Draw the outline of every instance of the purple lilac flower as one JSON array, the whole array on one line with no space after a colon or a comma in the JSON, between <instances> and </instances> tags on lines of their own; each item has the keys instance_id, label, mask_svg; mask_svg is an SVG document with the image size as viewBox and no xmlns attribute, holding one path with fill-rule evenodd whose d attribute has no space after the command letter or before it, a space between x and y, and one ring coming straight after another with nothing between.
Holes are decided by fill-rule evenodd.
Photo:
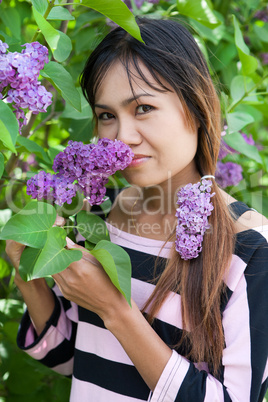
<instances>
[{"instance_id":1,"label":"purple lilac flower","mask_svg":"<svg viewBox=\"0 0 268 402\"><path fill-rule=\"evenodd\" d=\"M19 124L20 129L26 122L25 114L24 110L27 109L36 114L40 112L46 112L47 108L52 102L52 94L48 92L44 86L42 86L38 79L40 72L44 67L44 63L48 63L48 49L38 42L28 43L22 45L24 48L21 53L15 52L6 53L8 45L0 41L0 99L3 99L3 90L5 93L7 103L11 103L14 108Z\"/></svg>"},{"instance_id":2,"label":"purple lilac flower","mask_svg":"<svg viewBox=\"0 0 268 402\"><path fill-rule=\"evenodd\" d=\"M266 8L262 10L258 10L254 15L255 18L264 22L268 22L268 5Z\"/></svg>"},{"instance_id":3,"label":"purple lilac flower","mask_svg":"<svg viewBox=\"0 0 268 402\"><path fill-rule=\"evenodd\" d=\"M256 145L254 140L252 136L252 134L247 135L247 134L242 132L241 134L247 144L252 145Z\"/></svg>"},{"instance_id":4,"label":"purple lilac flower","mask_svg":"<svg viewBox=\"0 0 268 402\"><path fill-rule=\"evenodd\" d=\"M236 185L243 179L242 172L242 167L238 164L232 162L228 162L224 163L218 160L217 165L216 172L215 176L217 184L223 188Z\"/></svg>"},{"instance_id":5,"label":"purple lilac flower","mask_svg":"<svg viewBox=\"0 0 268 402\"><path fill-rule=\"evenodd\" d=\"M77 191L80 191L88 200L91 205L98 205L102 203L106 192L105 184L106 186L109 176L113 174L118 170L123 170L129 165L134 155L129 146L120 141L113 141L105 138L99 140L97 144L84 144L81 142L69 141L67 147L54 158L53 169L56 175L47 174L42 172L30 179L27 183L27 194L34 198L40 199L49 197L54 200L56 204L61 205L65 202L70 203ZM38 183L41 183L39 187Z\"/></svg>"},{"instance_id":6,"label":"purple lilac flower","mask_svg":"<svg viewBox=\"0 0 268 402\"><path fill-rule=\"evenodd\" d=\"M45 199L50 200L54 200L56 204L61 205L66 202L69 204L72 202L72 198L76 196L76 189L74 184L70 183L65 179L52 174L41 171L39 173L28 180L27 185L27 194L31 196L34 199L40 200Z\"/></svg>"},{"instance_id":7,"label":"purple lilac flower","mask_svg":"<svg viewBox=\"0 0 268 402\"><path fill-rule=\"evenodd\" d=\"M9 48L8 44L5 43L0 40L0 54L5 54L7 49Z\"/></svg>"},{"instance_id":8,"label":"purple lilac flower","mask_svg":"<svg viewBox=\"0 0 268 402\"><path fill-rule=\"evenodd\" d=\"M176 216L178 220L176 230L176 237L175 246L182 259L186 260L194 258L197 258L202 249L202 243L205 232L211 226L208 222L208 218L211 214L211 212L214 208L210 200L214 195L216 193L211 193L211 188L212 184L211 180L201 179L201 182L194 184L188 184L178 191L178 199L177 203L179 207L176 211Z\"/></svg>"},{"instance_id":9,"label":"purple lilac flower","mask_svg":"<svg viewBox=\"0 0 268 402\"><path fill-rule=\"evenodd\" d=\"M268 63L268 52L265 53L265 52L261 53L260 52L260 56L262 60L263 65L267 65Z\"/></svg>"}]
</instances>

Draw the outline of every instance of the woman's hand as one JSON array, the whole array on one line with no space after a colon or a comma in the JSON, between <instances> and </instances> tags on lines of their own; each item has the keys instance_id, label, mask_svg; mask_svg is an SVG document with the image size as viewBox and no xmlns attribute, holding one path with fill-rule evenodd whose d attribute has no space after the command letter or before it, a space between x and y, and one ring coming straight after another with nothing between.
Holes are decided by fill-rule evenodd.
<instances>
[{"instance_id":1,"label":"woman's hand","mask_svg":"<svg viewBox=\"0 0 268 402\"><path fill-rule=\"evenodd\" d=\"M15 267L17 273L19 267L21 255L25 247L24 245L17 242L13 240L6 240L6 248L5 250L10 260L12 265Z\"/></svg>"},{"instance_id":2,"label":"woman's hand","mask_svg":"<svg viewBox=\"0 0 268 402\"><path fill-rule=\"evenodd\" d=\"M101 265L85 248L75 244L67 237L67 248L71 249L75 248L81 250L83 255L82 259L71 264L63 271L54 275L53 278L57 284L65 298L72 301L81 306L96 313L103 319L104 323L108 320L112 319L118 309L128 308L128 303L122 295L113 284Z\"/></svg>"},{"instance_id":3,"label":"woman's hand","mask_svg":"<svg viewBox=\"0 0 268 402\"><path fill-rule=\"evenodd\" d=\"M15 275L15 279L14 279L16 286L20 287L23 286L28 285L26 284L30 282L25 282L20 276L19 272L19 268L21 256L26 246L13 240L6 240L6 247L5 251L9 258L11 263L14 267L16 272ZM54 226L63 226L65 222L64 218L57 216Z\"/></svg>"}]
</instances>

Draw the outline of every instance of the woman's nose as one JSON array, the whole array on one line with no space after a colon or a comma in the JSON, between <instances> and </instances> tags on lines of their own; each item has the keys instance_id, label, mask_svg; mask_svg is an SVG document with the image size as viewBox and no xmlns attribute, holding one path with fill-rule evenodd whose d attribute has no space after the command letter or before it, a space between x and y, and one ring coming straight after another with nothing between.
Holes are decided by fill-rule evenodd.
<instances>
[{"instance_id":1,"label":"woman's nose","mask_svg":"<svg viewBox=\"0 0 268 402\"><path fill-rule=\"evenodd\" d=\"M117 134L116 138L121 141L128 145L137 145L142 141L142 137L139 131L138 132L138 128L135 124L131 119L126 119L124 120L119 122Z\"/></svg>"}]
</instances>

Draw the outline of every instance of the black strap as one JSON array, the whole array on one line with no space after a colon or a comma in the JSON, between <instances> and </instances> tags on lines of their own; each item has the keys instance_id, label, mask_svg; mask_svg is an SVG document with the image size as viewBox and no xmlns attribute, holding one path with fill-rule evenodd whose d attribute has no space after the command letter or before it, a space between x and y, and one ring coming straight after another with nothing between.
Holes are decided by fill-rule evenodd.
<instances>
[{"instance_id":1,"label":"black strap","mask_svg":"<svg viewBox=\"0 0 268 402\"><path fill-rule=\"evenodd\" d=\"M236 220L242 215L246 212L253 209L249 207L244 203L240 201L236 201L228 205L229 210L233 218Z\"/></svg>"}]
</instances>

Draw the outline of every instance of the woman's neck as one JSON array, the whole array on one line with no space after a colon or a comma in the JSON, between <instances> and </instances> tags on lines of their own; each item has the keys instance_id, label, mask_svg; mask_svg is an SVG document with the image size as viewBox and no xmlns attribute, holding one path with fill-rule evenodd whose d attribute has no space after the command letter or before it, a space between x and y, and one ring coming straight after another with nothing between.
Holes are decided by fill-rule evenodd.
<instances>
[{"instance_id":1,"label":"woman's neck","mask_svg":"<svg viewBox=\"0 0 268 402\"><path fill-rule=\"evenodd\" d=\"M136 197L134 201L136 206L136 211L139 207L140 212L147 214L152 214L164 216L166 215L175 214L177 206L177 194L180 188L184 186L189 183L197 183L200 179L200 174L195 170L187 172L189 174L179 174L176 176L170 177L164 182L160 184L143 188L133 187L133 197Z\"/></svg>"}]
</instances>

